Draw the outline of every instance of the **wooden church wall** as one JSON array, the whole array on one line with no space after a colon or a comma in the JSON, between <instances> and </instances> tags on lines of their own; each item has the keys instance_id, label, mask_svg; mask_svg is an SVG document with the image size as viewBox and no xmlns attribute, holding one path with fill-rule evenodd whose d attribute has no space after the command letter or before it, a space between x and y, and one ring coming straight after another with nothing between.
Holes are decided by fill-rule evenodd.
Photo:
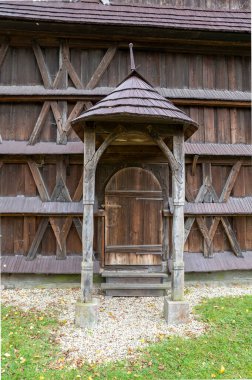
<instances>
[{"instance_id":1,"label":"wooden church wall","mask_svg":"<svg viewBox=\"0 0 252 380\"><path fill-rule=\"evenodd\" d=\"M210 54L189 53L177 52L170 52L160 46L158 51L141 50L135 52L135 59L138 64L138 70L154 87L175 88L181 89L190 88L223 89L229 90L250 91L250 57L248 52L244 51L243 56L233 55L216 55L212 47L209 47ZM0 72L0 85L43 85L43 83L33 50L30 46L24 47L9 47ZM89 81L105 54L107 49L79 49L70 47L69 55L72 65L85 89L88 85ZM99 82L99 87L114 87L123 80L129 72L129 55L127 49L118 49L108 67ZM44 59L51 77L55 79L59 69L59 48L53 47L41 47ZM185 50L185 46L181 46L181 50ZM69 86L73 85L70 79Z\"/></svg>"},{"instance_id":2,"label":"wooden church wall","mask_svg":"<svg viewBox=\"0 0 252 380\"><path fill-rule=\"evenodd\" d=\"M12 44L1 50L3 58L0 70L0 88L10 92L0 98L0 132L3 143L7 140L18 142L24 141L35 146L39 142L53 142L65 146L67 142L79 142L78 138L69 126L69 120L103 96L105 92L114 87L128 74L129 68L128 50L111 46L91 47L76 48L76 42L70 42L70 46L65 42L46 40L26 46L15 36L16 44ZM240 55L225 51L225 55L221 54L212 47L206 53L197 51L185 53L181 50L191 50L188 46L179 46L180 51L171 50L166 46L151 50L147 49L143 46L135 49L135 58L140 73L156 87L180 90L189 89L230 90L233 97L229 104L217 99L213 104L210 93L206 92L206 98L197 104L184 96L174 99L174 103L200 124L199 131L189 139L193 143L217 143L251 144L250 110L247 103L236 98L236 91L250 91L250 60L249 53L245 51ZM53 201L54 189L61 186L60 179L62 177L66 185L61 195L66 202L81 200L82 156L75 154L65 154L59 155L43 154L29 156L12 154L0 156L0 197L38 197L43 201ZM21 254L30 255L33 243L39 253L46 255L56 254L60 258L81 253L80 226L80 215L54 216L8 214L1 217L2 254L12 255ZM193 156L187 156L186 176L189 189L194 201L210 167L213 187L219 197L234 165L243 157L200 157L192 175ZM228 219L236 235L242 250L252 250L252 216L234 216ZM252 196L251 180L252 170L249 160L245 159L242 163L230 194L231 197L241 197ZM191 252L204 252L204 238L195 220L185 245L185 250ZM213 251L231 250L229 241L220 222L213 239ZM64 57L67 57L69 75L65 74L59 79L59 69ZM113 166L113 151L106 153L102 162ZM70 87L83 91L83 96L69 95L65 90ZM49 223L43 234L38 232L46 217ZM130 162L140 163L141 158L134 157ZM153 163L157 164L158 159L153 157ZM85 90L93 90L89 96Z\"/></svg>"}]
</instances>

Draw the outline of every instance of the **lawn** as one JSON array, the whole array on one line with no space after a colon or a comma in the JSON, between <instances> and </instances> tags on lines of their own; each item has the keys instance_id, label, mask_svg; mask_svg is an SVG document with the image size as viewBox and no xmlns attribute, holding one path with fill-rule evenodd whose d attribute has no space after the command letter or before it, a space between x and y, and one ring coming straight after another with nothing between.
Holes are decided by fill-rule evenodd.
<instances>
[{"instance_id":1,"label":"lawn","mask_svg":"<svg viewBox=\"0 0 252 380\"><path fill-rule=\"evenodd\" d=\"M52 339L51 332L56 329L59 322L52 317L34 310L25 312L13 307L2 307L2 380L54 380L63 379L67 380L78 379L88 380L101 379L173 379L252 379L252 296L246 296L233 298L231 297L207 300L195 308L195 314L210 326L207 333L197 338L182 338L171 336L165 339L160 338L160 342L151 345L143 349L140 356L134 360L104 365L82 365L78 368L71 369L59 347Z\"/></svg>"}]
</instances>

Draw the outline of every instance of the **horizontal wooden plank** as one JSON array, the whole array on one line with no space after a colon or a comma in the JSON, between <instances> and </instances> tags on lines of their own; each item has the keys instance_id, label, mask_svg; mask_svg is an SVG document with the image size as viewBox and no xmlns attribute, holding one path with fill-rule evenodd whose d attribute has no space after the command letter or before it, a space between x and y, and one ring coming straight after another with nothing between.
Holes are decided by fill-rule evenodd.
<instances>
[{"instance_id":1,"label":"horizontal wooden plank","mask_svg":"<svg viewBox=\"0 0 252 380\"><path fill-rule=\"evenodd\" d=\"M185 272L212 272L234 270L244 270L248 271L252 270L252 251L243 252L243 257L238 257L232 252L222 252L214 253L213 258L205 258L202 253L186 252L184 254ZM172 260L168 260L169 271L173 270L172 269Z\"/></svg>"},{"instance_id":2,"label":"horizontal wooden plank","mask_svg":"<svg viewBox=\"0 0 252 380\"><path fill-rule=\"evenodd\" d=\"M82 142L69 142L65 145L57 144L53 142L40 142L34 145L28 145L28 141L23 141L3 140L0 146L0 155L27 155L44 154L48 155L67 154L83 154L84 149ZM235 157L239 156L244 157L252 157L252 144L225 144L203 143L185 143L185 154L188 155L211 156L226 156ZM122 152L124 148L120 148Z\"/></svg>"},{"instance_id":3,"label":"horizontal wooden plank","mask_svg":"<svg viewBox=\"0 0 252 380\"><path fill-rule=\"evenodd\" d=\"M105 193L105 195L111 196L126 197L138 197L139 200L143 199L147 199L162 200L162 192L160 191L147 191L141 190L143 191L127 190L107 190Z\"/></svg>"},{"instance_id":4,"label":"horizontal wooden plank","mask_svg":"<svg viewBox=\"0 0 252 380\"><path fill-rule=\"evenodd\" d=\"M132 277L141 277L146 278L144 277L151 278L163 278L167 279L168 278L168 274L159 272L150 272L146 270L147 271L131 270L127 270L129 271L123 270L114 271L112 270L104 270L102 273L102 277L112 277L117 278L115 277L122 278L127 277L125 278Z\"/></svg>"},{"instance_id":5,"label":"horizontal wooden plank","mask_svg":"<svg viewBox=\"0 0 252 380\"><path fill-rule=\"evenodd\" d=\"M67 154L83 154L84 149L82 142L69 142L65 145L60 144L56 144L56 142L40 142L34 145L28 145L28 141L18 141L4 140L2 144L0 144L0 154L15 155L22 155L45 154L60 154L58 155Z\"/></svg>"},{"instance_id":6,"label":"horizontal wooden plank","mask_svg":"<svg viewBox=\"0 0 252 380\"><path fill-rule=\"evenodd\" d=\"M77 89L73 88L61 89L47 89L42 86L34 85L36 86L0 86L0 102L17 98L21 101L47 100L74 99L76 100L81 99L82 101L100 99L109 94L115 89L112 87L97 87L93 89ZM223 106L230 106L234 107L236 102L240 106L250 106L250 92L246 91L217 90L211 89L193 89L187 88L183 89L175 88L163 88L157 87L156 89L162 96L173 100L174 104L186 104L187 100L189 105L191 102L196 100L205 102L212 101L224 102Z\"/></svg>"},{"instance_id":7,"label":"horizontal wooden plank","mask_svg":"<svg viewBox=\"0 0 252 380\"><path fill-rule=\"evenodd\" d=\"M67 215L80 216L83 212L83 206L82 202L44 202L38 197L30 197L18 196L16 197L0 197L0 213L3 215L16 215L20 214L25 215L35 214L40 215ZM186 202L184 211L186 215L235 215L252 215L252 197L230 197L227 202L219 203L200 203ZM135 249L143 250L147 250L149 246L128 246L129 250ZM110 252L117 250L127 249L124 246L115 246L111 247L107 247ZM172 210L164 210L163 212L164 216L172 216ZM98 210L99 211L93 215L99 217L104 216L104 211ZM152 250L157 250L162 246L156 245L158 246L150 246Z\"/></svg>"},{"instance_id":8,"label":"horizontal wooden plank","mask_svg":"<svg viewBox=\"0 0 252 380\"><path fill-rule=\"evenodd\" d=\"M27 274L31 273L36 274L81 274L81 267L82 257L81 255L69 256L65 259L61 260L57 260L56 256L42 256L38 255L35 259L31 261L27 261L25 256L21 255L11 256L4 256L4 254L1 258L1 273L20 273ZM100 264L98 261L94 261L94 273L99 273L100 269Z\"/></svg>"},{"instance_id":9,"label":"horizontal wooden plank","mask_svg":"<svg viewBox=\"0 0 252 380\"><path fill-rule=\"evenodd\" d=\"M44 202L38 197L30 197L19 196L15 197L0 197L0 213L5 215L11 214L15 215L16 214L28 215L32 214L41 215L82 215L83 211L83 206L82 202L48 202Z\"/></svg>"},{"instance_id":10,"label":"horizontal wooden plank","mask_svg":"<svg viewBox=\"0 0 252 380\"><path fill-rule=\"evenodd\" d=\"M161 254L162 246L163 245L118 245L114 246L106 246L105 248L105 252L110 253L136 253L145 254L143 253L150 254L148 253L155 254Z\"/></svg>"},{"instance_id":11,"label":"horizontal wooden plank","mask_svg":"<svg viewBox=\"0 0 252 380\"><path fill-rule=\"evenodd\" d=\"M247 156L251 157L252 155L252 145L250 144L225 144L217 143L219 144L213 143L185 143L185 154L188 155L196 155L200 156L204 155L217 156Z\"/></svg>"},{"instance_id":12,"label":"horizontal wooden plank","mask_svg":"<svg viewBox=\"0 0 252 380\"><path fill-rule=\"evenodd\" d=\"M185 215L228 215L232 216L239 215L252 215L252 197L230 197L227 202L213 203L202 203L186 202L185 204L184 211ZM164 216L171 216L173 212L172 208L169 210L164 210L163 212Z\"/></svg>"},{"instance_id":13,"label":"horizontal wooden plank","mask_svg":"<svg viewBox=\"0 0 252 380\"><path fill-rule=\"evenodd\" d=\"M159 284L155 284L133 283L102 283L101 286L101 288L105 290L106 289L166 289L171 286L167 283Z\"/></svg>"}]
</instances>

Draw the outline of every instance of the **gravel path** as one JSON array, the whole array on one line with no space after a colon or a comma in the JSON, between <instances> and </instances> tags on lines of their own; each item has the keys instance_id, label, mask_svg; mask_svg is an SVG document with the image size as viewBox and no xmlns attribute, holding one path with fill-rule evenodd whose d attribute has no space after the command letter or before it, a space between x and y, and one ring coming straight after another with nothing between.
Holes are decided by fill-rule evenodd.
<instances>
[{"instance_id":1,"label":"gravel path","mask_svg":"<svg viewBox=\"0 0 252 380\"><path fill-rule=\"evenodd\" d=\"M137 349L145 346L150 342L158 341L169 335L178 335L188 337L197 336L203 333L208 327L196 319L193 313L190 314L190 323L177 326L167 326L162 316L163 312L163 297L140 297L106 298L101 295L96 295L100 300L99 324L94 331L75 328L74 321L75 302L80 296L80 289L7 289L2 292L2 302L7 305L17 306L24 310L34 309L48 312L62 321L57 331L53 332L55 341L59 343L64 354L69 362L74 366L79 365L80 361L97 362L103 362L135 357L137 353ZM186 298L189 302L191 308L205 298L225 296L239 296L252 293L252 286L215 287L199 286L186 289Z\"/></svg>"}]
</instances>

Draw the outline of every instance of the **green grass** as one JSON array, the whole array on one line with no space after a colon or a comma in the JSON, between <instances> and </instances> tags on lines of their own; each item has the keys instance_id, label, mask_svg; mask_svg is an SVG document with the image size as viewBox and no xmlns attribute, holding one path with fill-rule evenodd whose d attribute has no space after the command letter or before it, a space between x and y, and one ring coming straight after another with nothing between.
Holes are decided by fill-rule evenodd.
<instances>
[{"instance_id":1,"label":"green grass","mask_svg":"<svg viewBox=\"0 0 252 380\"><path fill-rule=\"evenodd\" d=\"M57 345L51 338L50 332L56 329L59 322L55 321L52 317L33 311L25 313L15 308L2 307L2 380L54 380L63 379L67 380L80 379L86 380L101 379L170 379L174 380L179 379L252 379L252 296L232 298L222 298L205 301L199 306L195 308L195 312L204 321L208 323L210 327L207 333L197 338L186 338L171 337L145 348L138 359L105 365L85 365L77 369L69 369ZM225 368L224 372L220 374L221 366Z\"/></svg>"}]
</instances>

